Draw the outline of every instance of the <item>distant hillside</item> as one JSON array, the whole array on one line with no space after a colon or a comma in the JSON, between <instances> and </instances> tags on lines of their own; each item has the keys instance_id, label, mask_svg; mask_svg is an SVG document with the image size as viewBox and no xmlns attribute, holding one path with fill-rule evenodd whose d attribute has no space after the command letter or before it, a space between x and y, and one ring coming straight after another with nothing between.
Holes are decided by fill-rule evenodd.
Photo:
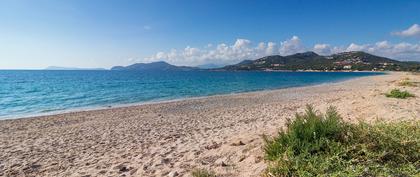
<instances>
[{"instance_id":1,"label":"distant hillside","mask_svg":"<svg viewBox=\"0 0 420 177\"><path fill-rule=\"evenodd\" d=\"M312 52L299 53L287 56L282 56L278 55L268 56L255 60L246 60L240 63L223 67L221 70L323 70L321 71L330 70L357 70L370 71L374 70L379 71L420 71L420 64L413 62L404 62L369 54L364 52L355 51L353 52L348 52L340 53L329 56L322 56Z\"/></svg>"},{"instance_id":2,"label":"distant hillside","mask_svg":"<svg viewBox=\"0 0 420 177\"><path fill-rule=\"evenodd\" d=\"M198 65L195 67L202 69L211 69L224 67L226 65L211 64L212 63L208 64Z\"/></svg>"},{"instance_id":3,"label":"distant hillside","mask_svg":"<svg viewBox=\"0 0 420 177\"><path fill-rule=\"evenodd\" d=\"M103 68L84 68L70 67L66 67L54 66L50 66L44 69L45 70L107 70Z\"/></svg>"},{"instance_id":4,"label":"distant hillside","mask_svg":"<svg viewBox=\"0 0 420 177\"><path fill-rule=\"evenodd\" d=\"M146 71L183 71L196 70L200 68L193 67L181 66L177 66L169 64L163 61L158 61L160 62L144 63L137 63L132 65L126 66L116 66L111 68L111 70L127 70Z\"/></svg>"}]
</instances>

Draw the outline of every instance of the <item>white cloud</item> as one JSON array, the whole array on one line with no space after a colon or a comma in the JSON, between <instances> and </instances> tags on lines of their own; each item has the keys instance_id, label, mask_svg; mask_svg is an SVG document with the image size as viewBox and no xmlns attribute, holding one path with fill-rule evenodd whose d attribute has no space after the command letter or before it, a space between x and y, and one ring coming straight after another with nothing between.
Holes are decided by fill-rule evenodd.
<instances>
[{"instance_id":1,"label":"white cloud","mask_svg":"<svg viewBox=\"0 0 420 177\"><path fill-rule=\"evenodd\" d=\"M345 47L339 47L337 46L333 47L327 44L318 44L314 45L313 50L315 52L322 55L328 55L342 52L351 51L364 51L375 55L387 57L394 59L405 60L409 60L420 61L420 44L415 44L403 42L401 43L391 43L387 41L380 41L373 44L360 44L352 43Z\"/></svg>"},{"instance_id":2,"label":"white cloud","mask_svg":"<svg viewBox=\"0 0 420 177\"><path fill-rule=\"evenodd\" d=\"M377 55L382 56L383 56L395 59L406 60L411 60L420 61L420 44L415 44L403 42L394 44L387 41L381 41L374 44L368 44L358 45L353 43L348 46L346 50L347 51L355 51L353 50L363 51Z\"/></svg>"},{"instance_id":3,"label":"white cloud","mask_svg":"<svg viewBox=\"0 0 420 177\"><path fill-rule=\"evenodd\" d=\"M294 36L292 38L281 43L280 52L280 54L284 55L288 55L300 52L304 52L306 50L304 46L302 44L299 38L300 37Z\"/></svg>"},{"instance_id":4,"label":"white cloud","mask_svg":"<svg viewBox=\"0 0 420 177\"><path fill-rule=\"evenodd\" d=\"M257 46L253 46L251 41L247 39L237 39L233 45L228 45L224 43L219 44L214 47L211 44L206 46L201 49L188 46L184 49L179 51L173 48L170 52L159 52L149 57L145 58L142 62L148 62L164 60L173 64L182 65L187 65L191 66L210 63L219 64L231 64L239 62L246 59L254 59L269 55L279 55L277 54L285 55L292 54L298 52L305 52L305 47L301 44L300 40L297 36L293 36L292 38L282 42L278 45L274 42L260 42Z\"/></svg>"},{"instance_id":5,"label":"white cloud","mask_svg":"<svg viewBox=\"0 0 420 177\"><path fill-rule=\"evenodd\" d=\"M330 55L336 53L348 51L365 51L376 55L405 60L415 60L420 61L420 44L404 43L396 43L394 44L387 41L382 41L372 44L360 44L352 43L345 47L341 46L334 46L324 43L320 43L308 48L304 46L299 37L295 36L291 38L283 41L278 44L274 42L261 42L254 44L249 40L245 39L238 39L231 45L223 43L216 45L208 45L201 48L197 48L188 46L182 50L173 49L167 52L160 52L136 62L166 61L172 64L192 66L211 63L220 65L223 64L234 64L246 59L255 59L270 55L287 55L311 50L321 55Z\"/></svg>"},{"instance_id":6,"label":"white cloud","mask_svg":"<svg viewBox=\"0 0 420 177\"><path fill-rule=\"evenodd\" d=\"M360 45L353 43L352 43L347 47L346 51L362 51L366 49L366 45Z\"/></svg>"},{"instance_id":7,"label":"white cloud","mask_svg":"<svg viewBox=\"0 0 420 177\"><path fill-rule=\"evenodd\" d=\"M240 50L239 49L247 48L251 42L250 40L244 39L237 39L234 45L233 44L234 49Z\"/></svg>"},{"instance_id":8,"label":"white cloud","mask_svg":"<svg viewBox=\"0 0 420 177\"><path fill-rule=\"evenodd\" d=\"M420 25L416 24L413 24L411 27L405 30L397 32L392 33L392 34L404 37L420 37Z\"/></svg>"},{"instance_id":9,"label":"white cloud","mask_svg":"<svg viewBox=\"0 0 420 177\"><path fill-rule=\"evenodd\" d=\"M265 50L265 55L270 55L279 54L277 53L278 49L277 44L273 42L269 42L268 41L267 46Z\"/></svg>"},{"instance_id":10,"label":"white cloud","mask_svg":"<svg viewBox=\"0 0 420 177\"><path fill-rule=\"evenodd\" d=\"M313 48L312 47L312 51L316 52L317 54L324 55L329 55L346 51L346 49L345 47L337 46L332 46L328 44L315 44Z\"/></svg>"},{"instance_id":11,"label":"white cloud","mask_svg":"<svg viewBox=\"0 0 420 177\"><path fill-rule=\"evenodd\" d=\"M324 55L328 55L332 53L331 48L332 47L328 44L315 44L313 48L313 51L319 54Z\"/></svg>"}]
</instances>

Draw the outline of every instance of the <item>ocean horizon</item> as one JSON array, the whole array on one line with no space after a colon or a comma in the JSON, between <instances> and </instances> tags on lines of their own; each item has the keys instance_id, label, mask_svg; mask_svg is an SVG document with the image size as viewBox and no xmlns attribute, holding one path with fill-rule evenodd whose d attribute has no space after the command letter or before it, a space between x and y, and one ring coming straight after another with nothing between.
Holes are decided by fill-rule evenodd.
<instances>
[{"instance_id":1,"label":"ocean horizon","mask_svg":"<svg viewBox=\"0 0 420 177\"><path fill-rule=\"evenodd\" d=\"M294 72L234 71L178 71L156 72L124 71L58 71L36 70L0 70L0 119L10 119L53 114L72 111L96 109L138 104L167 101L199 97L247 92L297 87L336 82L359 77L383 74L379 72Z\"/></svg>"}]
</instances>

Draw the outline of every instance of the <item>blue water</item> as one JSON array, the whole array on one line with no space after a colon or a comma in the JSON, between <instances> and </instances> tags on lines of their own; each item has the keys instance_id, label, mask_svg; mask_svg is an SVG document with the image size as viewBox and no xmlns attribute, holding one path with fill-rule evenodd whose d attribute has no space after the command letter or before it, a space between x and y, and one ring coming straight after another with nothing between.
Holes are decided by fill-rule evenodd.
<instances>
[{"instance_id":1,"label":"blue water","mask_svg":"<svg viewBox=\"0 0 420 177\"><path fill-rule=\"evenodd\" d=\"M170 72L147 72L125 71L14 71L2 70L0 74L0 119L20 117L84 108L93 108L152 101L168 100L193 97L273 89L319 84L323 83L334 82L357 77L381 74L381 73L348 72L342 73L335 72L331 73L327 72L222 72L200 71Z\"/></svg>"}]
</instances>

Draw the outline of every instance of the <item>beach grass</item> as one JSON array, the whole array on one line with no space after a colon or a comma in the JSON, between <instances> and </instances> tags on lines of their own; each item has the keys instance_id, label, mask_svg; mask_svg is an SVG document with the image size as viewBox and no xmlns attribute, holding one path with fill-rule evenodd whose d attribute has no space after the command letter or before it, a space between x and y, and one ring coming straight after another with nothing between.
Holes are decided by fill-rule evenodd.
<instances>
[{"instance_id":1,"label":"beach grass","mask_svg":"<svg viewBox=\"0 0 420 177\"><path fill-rule=\"evenodd\" d=\"M265 158L269 164L263 175L268 177L279 176L407 176L418 175L420 172L420 121L391 123L378 122L373 124L362 123L354 124L343 122L335 108L331 107L323 114L317 112L309 105L304 114L297 114L293 121L288 121L286 129L279 132L278 136L274 137L264 137L265 143L264 149L265 153Z\"/></svg>"},{"instance_id":2,"label":"beach grass","mask_svg":"<svg viewBox=\"0 0 420 177\"><path fill-rule=\"evenodd\" d=\"M208 169L194 169L191 173L192 176L195 177L215 177L217 176L215 172L207 170Z\"/></svg>"},{"instance_id":3,"label":"beach grass","mask_svg":"<svg viewBox=\"0 0 420 177\"><path fill-rule=\"evenodd\" d=\"M395 98L404 99L410 97L414 97L415 95L411 93L410 93L407 91L402 91L398 89L394 89L390 91L390 92L386 94L385 93L386 97Z\"/></svg>"},{"instance_id":4,"label":"beach grass","mask_svg":"<svg viewBox=\"0 0 420 177\"><path fill-rule=\"evenodd\" d=\"M400 86L404 86L415 87L417 86L417 83L410 81L411 80L407 77L403 79L398 82L399 87Z\"/></svg>"},{"instance_id":5,"label":"beach grass","mask_svg":"<svg viewBox=\"0 0 420 177\"><path fill-rule=\"evenodd\" d=\"M400 86L404 86L414 87L418 86L414 83L407 80L402 80L404 81L401 81L397 84Z\"/></svg>"}]
</instances>

